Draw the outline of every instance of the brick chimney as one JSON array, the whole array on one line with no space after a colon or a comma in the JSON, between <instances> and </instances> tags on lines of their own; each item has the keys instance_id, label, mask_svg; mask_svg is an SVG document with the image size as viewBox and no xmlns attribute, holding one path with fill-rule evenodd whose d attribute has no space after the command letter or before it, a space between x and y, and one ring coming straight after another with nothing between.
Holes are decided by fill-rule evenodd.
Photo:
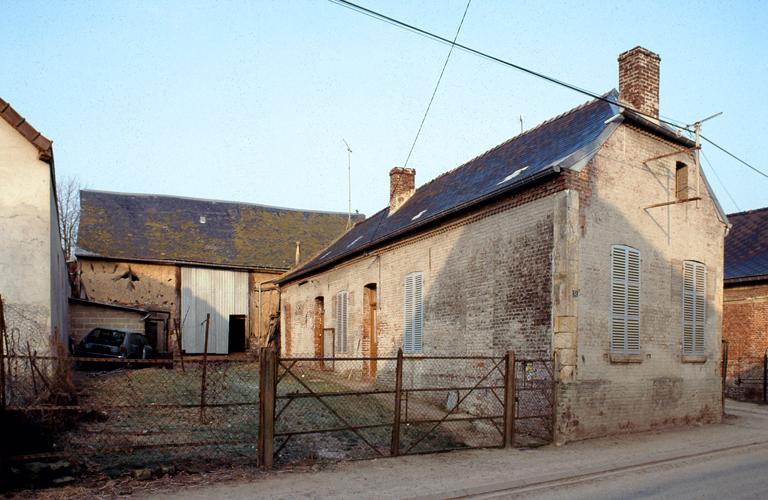
<instances>
[{"instance_id":1,"label":"brick chimney","mask_svg":"<svg viewBox=\"0 0 768 500\"><path fill-rule=\"evenodd\" d=\"M619 55L618 59L619 65L619 87L620 101L634 109L658 119L659 113L659 90L660 56L642 47L638 46Z\"/></svg>"},{"instance_id":2,"label":"brick chimney","mask_svg":"<svg viewBox=\"0 0 768 500\"><path fill-rule=\"evenodd\" d=\"M390 195L389 212L393 213L397 210L411 197L415 190L415 169L399 167L395 167L390 170Z\"/></svg>"}]
</instances>

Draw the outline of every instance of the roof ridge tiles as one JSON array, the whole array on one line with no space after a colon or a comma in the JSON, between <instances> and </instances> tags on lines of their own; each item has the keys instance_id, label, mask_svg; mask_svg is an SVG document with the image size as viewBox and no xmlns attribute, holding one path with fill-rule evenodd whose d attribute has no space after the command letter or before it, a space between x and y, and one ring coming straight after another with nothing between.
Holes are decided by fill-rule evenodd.
<instances>
[{"instance_id":1,"label":"roof ridge tiles","mask_svg":"<svg viewBox=\"0 0 768 500\"><path fill-rule=\"evenodd\" d=\"M767 207L763 207L754 209L746 210L738 212L731 213L726 216L731 217L745 215L759 212L764 211L768 211L768 205Z\"/></svg>"},{"instance_id":2,"label":"roof ridge tiles","mask_svg":"<svg viewBox=\"0 0 768 500\"><path fill-rule=\"evenodd\" d=\"M307 213L337 215L348 215L347 211L330 211L296 208L286 207L239 201L202 198L186 196L150 193L140 193L120 192L107 190L87 189L81 189L82 192L129 197L158 198L162 198L184 200L235 205L243 205L261 208ZM358 217L365 214L352 214Z\"/></svg>"}]
</instances>

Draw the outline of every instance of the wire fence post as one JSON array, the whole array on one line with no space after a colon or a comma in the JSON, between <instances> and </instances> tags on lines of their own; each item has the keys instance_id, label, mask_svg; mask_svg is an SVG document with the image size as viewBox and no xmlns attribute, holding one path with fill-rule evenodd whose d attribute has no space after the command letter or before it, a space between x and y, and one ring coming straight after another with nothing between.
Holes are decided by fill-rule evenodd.
<instances>
[{"instance_id":1,"label":"wire fence post","mask_svg":"<svg viewBox=\"0 0 768 500\"><path fill-rule=\"evenodd\" d=\"M402 383L403 359L403 353L402 349L398 349L396 364L395 393L393 425L392 430L391 447L390 452L391 456L398 456L400 449L400 431L401 409Z\"/></svg>"},{"instance_id":2,"label":"wire fence post","mask_svg":"<svg viewBox=\"0 0 768 500\"><path fill-rule=\"evenodd\" d=\"M725 403L727 384L728 358L728 343L725 339L722 342L722 392L721 402L722 406L721 410L723 415L725 415Z\"/></svg>"},{"instance_id":3,"label":"wire fence post","mask_svg":"<svg viewBox=\"0 0 768 500\"><path fill-rule=\"evenodd\" d=\"M552 444L556 442L556 441L558 406L558 397L560 377L559 356L559 351L554 351L552 361L552 397L551 401L552 407L551 421L552 425L551 440Z\"/></svg>"},{"instance_id":4,"label":"wire fence post","mask_svg":"<svg viewBox=\"0 0 768 500\"><path fill-rule=\"evenodd\" d=\"M505 358L504 401L504 447L511 447L514 443L515 396L515 356L514 351L507 351Z\"/></svg>"},{"instance_id":5,"label":"wire fence post","mask_svg":"<svg viewBox=\"0 0 768 500\"><path fill-rule=\"evenodd\" d=\"M210 313L208 313L205 322L204 350L203 357L203 361L201 383L200 417L201 423L204 423L206 399L206 386L207 364L209 333Z\"/></svg>"},{"instance_id":6,"label":"wire fence post","mask_svg":"<svg viewBox=\"0 0 768 500\"><path fill-rule=\"evenodd\" d=\"M766 350L763 360L763 402L768 404L768 350Z\"/></svg>"},{"instance_id":7,"label":"wire fence post","mask_svg":"<svg viewBox=\"0 0 768 500\"><path fill-rule=\"evenodd\" d=\"M5 347L6 329L4 313L4 306L1 294L0 296L0 410L5 410L6 406L5 364Z\"/></svg>"},{"instance_id":8,"label":"wire fence post","mask_svg":"<svg viewBox=\"0 0 768 500\"><path fill-rule=\"evenodd\" d=\"M274 347L266 347L261 350L260 354L259 419L259 465L264 469L271 469L273 465L276 391L277 356Z\"/></svg>"}]
</instances>

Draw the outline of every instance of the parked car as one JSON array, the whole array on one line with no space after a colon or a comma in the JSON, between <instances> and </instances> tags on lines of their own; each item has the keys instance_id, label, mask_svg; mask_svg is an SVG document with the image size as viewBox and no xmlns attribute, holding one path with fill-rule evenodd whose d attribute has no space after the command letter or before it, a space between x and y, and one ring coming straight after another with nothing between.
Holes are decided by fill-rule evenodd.
<instances>
[{"instance_id":1,"label":"parked car","mask_svg":"<svg viewBox=\"0 0 768 500\"><path fill-rule=\"evenodd\" d=\"M117 358L130 359L148 359L154 357L154 352L145 335L137 332L133 332L102 328L96 328L87 334L77 346L75 352L76 356L83 357Z\"/></svg>"}]
</instances>

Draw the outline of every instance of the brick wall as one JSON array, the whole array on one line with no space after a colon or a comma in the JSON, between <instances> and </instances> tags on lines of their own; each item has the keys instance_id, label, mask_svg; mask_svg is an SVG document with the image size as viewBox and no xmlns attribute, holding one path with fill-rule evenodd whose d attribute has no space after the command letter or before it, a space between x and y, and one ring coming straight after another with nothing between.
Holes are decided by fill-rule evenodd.
<instances>
[{"instance_id":1,"label":"brick wall","mask_svg":"<svg viewBox=\"0 0 768 500\"><path fill-rule=\"evenodd\" d=\"M724 226L701 180L702 201L645 209L649 205L675 200L675 162L694 163L687 152L651 162L643 161L681 148L630 126L621 125L586 167L568 172L415 236L281 287L282 303L291 307L291 318L281 317L290 323L292 356L311 356L315 352L313 300L322 296L326 302L325 327L336 327L336 294L344 289L349 292L348 356L363 356L363 290L368 283L378 285L378 354L392 356L402 344L405 275L418 271L424 275L424 355L499 355L511 348L519 357L549 355L554 346L560 358L557 438L560 442L608 434L693 422L719 421L721 414L721 337ZM629 364L610 356L610 252L613 244L627 245L641 250L641 354ZM682 264L690 259L707 265L705 357L694 359L682 356Z\"/></svg>"},{"instance_id":2,"label":"brick wall","mask_svg":"<svg viewBox=\"0 0 768 500\"><path fill-rule=\"evenodd\" d=\"M396 244L313 276L300 284L295 282L282 286L283 332L290 331L292 356L312 356L316 353L315 333L315 299L322 296L325 303L324 328L336 328L336 294L345 289L348 293L348 356L362 356L372 348L364 343L364 298L366 285L376 284L377 302L376 334L365 340L376 339L378 356L392 356L402 344L403 330L404 280L409 273L422 271L424 279L424 353L428 355L471 355L502 354L509 349L517 350L519 356L532 356L551 352L551 273L552 229L554 193L564 188L564 181L558 180L528 190L518 197L507 199L444 224L430 232Z\"/></svg>"},{"instance_id":3,"label":"brick wall","mask_svg":"<svg viewBox=\"0 0 768 500\"><path fill-rule=\"evenodd\" d=\"M143 333L145 326L143 319L146 313L122 310L106 306L94 305L70 304L70 327L71 335L75 342L79 342L93 329L99 327L109 328L139 332Z\"/></svg>"},{"instance_id":4,"label":"brick wall","mask_svg":"<svg viewBox=\"0 0 768 500\"><path fill-rule=\"evenodd\" d=\"M627 125L621 125L588 166L589 195L579 197L580 232L577 256L576 285L569 295L575 298L576 332L557 344L577 364L561 374L558 427L559 441L564 441L635 430L641 430L695 421L718 421L721 409L721 337L724 224L719 220L714 205L701 180L702 201L645 209L650 205L675 200L675 168L677 160L693 165L691 154L685 153L646 163L645 159L668 153L681 148ZM610 352L610 248L615 244L631 246L641 253L640 356L623 360ZM707 265L705 357L698 359L682 356L682 264L684 260L696 260Z\"/></svg>"},{"instance_id":5,"label":"brick wall","mask_svg":"<svg viewBox=\"0 0 768 500\"><path fill-rule=\"evenodd\" d=\"M723 336L728 343L728 362L727 395L736 399L751 400L763 400L763 365L765 353L768 349L768 283L729 285L724 290Z\"/></svg>"}]
</instances>

